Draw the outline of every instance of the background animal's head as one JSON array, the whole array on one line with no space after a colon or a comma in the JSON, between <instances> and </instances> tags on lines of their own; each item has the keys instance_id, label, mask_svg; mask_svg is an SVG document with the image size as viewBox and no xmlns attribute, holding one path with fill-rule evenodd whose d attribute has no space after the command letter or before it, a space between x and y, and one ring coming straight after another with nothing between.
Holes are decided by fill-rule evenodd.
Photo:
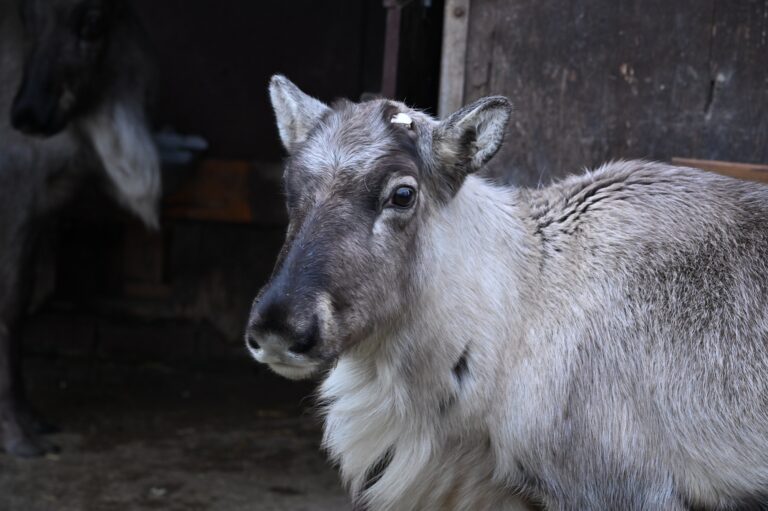
<instances>
[{"instance_id":1,"label":"background animal's head","mask_svg":"<svg viewBox=\"0 0 768 511\"><path fill-rule=\"evenodd\" d=\"M282 142L289 153L284 178L290 220L286 240L269 283L262 289L252 308L246 341L253 356L284 376L294 378L308 377L375 330L392 325L418 287L417 280L425 277L415 272L420 227L431 214L449 202L459 189L466 175L481 168L500 148L510 111L509 101L502 97L483 98L441 122L394 101L378 100L356 104L345 101L329 106L305 94L283 76L274 76L269 90Z\"/></svg>"},{"instance_id":2,"label":"background animal's head","mask_svg":"<svg viewBox=\"0 0 768 511\"><path fill-rule=\"evenodd\" d=\"M19 6L25 37L25 52L23 76L12 106L11 119L13 127L25 133L46 136L50 136L60 132L74 115L91 107L98 99L106 78L105 57L111 42L112 29L122 12L121 2L114 0L21 0Z\"/></svg>"}]
</instances>

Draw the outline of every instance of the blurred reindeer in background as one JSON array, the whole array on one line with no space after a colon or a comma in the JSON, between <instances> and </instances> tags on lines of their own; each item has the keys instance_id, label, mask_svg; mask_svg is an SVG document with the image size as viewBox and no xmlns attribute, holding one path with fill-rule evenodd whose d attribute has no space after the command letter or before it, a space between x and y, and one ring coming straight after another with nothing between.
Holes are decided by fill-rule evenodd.
<instances>
[{"instance_id":1,"label":"blurred reindeer in background","mask_svg":"<svg viewBox=\"0 0 768 511\"><path fill-rule=\"evenodd\" d=\"M41 224L74 193L87 175L101 175L116 199L150 226L157 226L157 204L161 189L158 155L145 119L144 108L150 73L140 27L125 0L0 0L0 429L5 450L20 457L41 455L53 447L39 436L47 429L27 404L21 372L19 325L28 303L32 281L30 265Z\"/></svg>"}]
</instances>

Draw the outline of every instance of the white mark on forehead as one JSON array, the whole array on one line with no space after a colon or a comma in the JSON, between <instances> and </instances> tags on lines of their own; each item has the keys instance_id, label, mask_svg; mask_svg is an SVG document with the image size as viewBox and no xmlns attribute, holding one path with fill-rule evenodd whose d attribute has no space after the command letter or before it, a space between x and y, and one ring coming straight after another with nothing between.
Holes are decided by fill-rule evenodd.
<instances>
[{"instance_id":1,"label":"white mark on forehead","mask_svg":"<svg viewBox=\"0 0 768 511\"><path fill-rule=\"evenodd\" d=\"M393 124L403 125L410 129L412 128L413 120L408 114L400 112L393 116L390 122Z\"/></svg>"}]
</instances>

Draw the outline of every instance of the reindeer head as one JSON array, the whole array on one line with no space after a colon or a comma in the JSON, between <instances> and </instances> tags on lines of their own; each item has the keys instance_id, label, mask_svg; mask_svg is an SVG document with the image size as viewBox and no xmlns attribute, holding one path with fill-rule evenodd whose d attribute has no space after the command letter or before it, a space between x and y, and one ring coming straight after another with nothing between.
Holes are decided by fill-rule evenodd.
<instances>
[{"instance_id":1,"label":"reindeer head","mask_svg":"<svg viewBox=\"0 0 768 511\"><path fill-rule=\"evenodd\" d=\"M63 129L74 115L87 109L98 101L106 79L105 56L110 45L113 27L122 13L122 2L114 0L20 0L20 9L26 44L23 77L12 106L11 118L13 127L25 133L47 136L54 135Z\"/></svg>"},{"instance_id":2,"label":"reindeer head","mask_svg":"<svg viewBox=\"0 0 768 511\"><path fill-rule=\"evenodd\" d=\"M247 346L254 357L285 377L296 378L308 377L375 331L395 325L410 301L418 292L422 272L416 271L419 255L420 229L428 217L451 201L467 175L483 166L500 147L511 107L505 97L485 98L463 109L441 122L392 100L376 100L357 104L345 101L329 106L308 96L281 75L271 80L270 93L282 142L289 153L284 178L290 220L286 240L269 283L263 288L252 307L247 334Z\"/></svg>"}]
</instances>

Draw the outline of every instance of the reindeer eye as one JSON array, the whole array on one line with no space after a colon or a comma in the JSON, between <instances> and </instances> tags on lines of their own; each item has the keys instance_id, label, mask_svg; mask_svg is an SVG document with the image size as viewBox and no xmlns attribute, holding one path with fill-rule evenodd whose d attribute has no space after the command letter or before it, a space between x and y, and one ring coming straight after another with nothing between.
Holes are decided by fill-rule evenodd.
<instances>
[{"instance_id":1,"label":"reindeer eye","mask_svg":"<svg viewBox=\"0 0 768 511\"><path fill-rule=\"evenodd\" d=\"M395 189L390 199L391 204L399 208L408 208L413 205L416 195L415 189L409 186L401 186Z\"/></svg>"}]
</instances>

